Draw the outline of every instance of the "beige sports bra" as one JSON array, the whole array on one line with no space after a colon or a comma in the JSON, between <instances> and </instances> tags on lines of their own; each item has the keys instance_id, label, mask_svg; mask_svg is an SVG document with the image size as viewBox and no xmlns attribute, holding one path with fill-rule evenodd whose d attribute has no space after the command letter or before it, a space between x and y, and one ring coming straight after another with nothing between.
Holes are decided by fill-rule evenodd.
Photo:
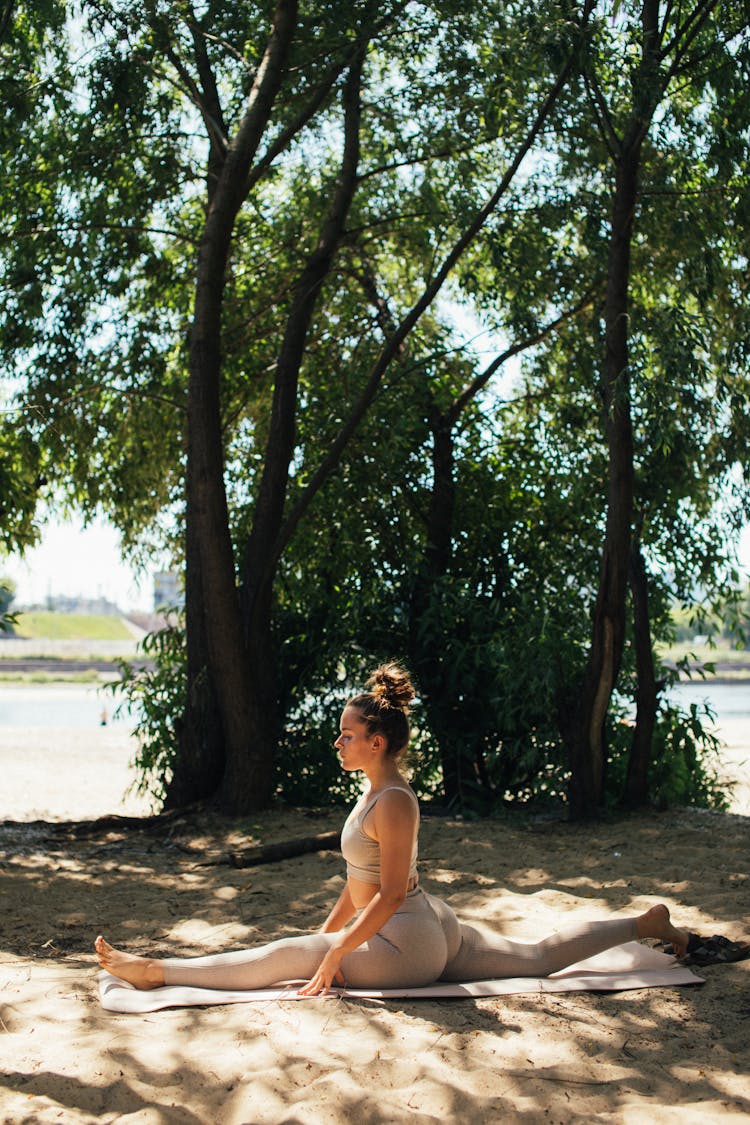
<instances>
[{"instance_id":1,"label":"beige sports bra","mask_svg":"<svg viewBox=\"0 0 750 1125\"><path fill-rule=\"evenodd\" d=\"M365 817L384 793L391 789L398 789L408 794L414 801L417 806L417 820L415 828L409 876L410 882L415 879L417 872L419 813L417 798L411 789L394 785L385 788L372 795L358 812L358 804L350 813L344 825L341 836L341 851L347 865L347 875L367 884L376 885L380 883L380 847L379 842L366 834L362 826Z\"/></svg>"}]
</instances>

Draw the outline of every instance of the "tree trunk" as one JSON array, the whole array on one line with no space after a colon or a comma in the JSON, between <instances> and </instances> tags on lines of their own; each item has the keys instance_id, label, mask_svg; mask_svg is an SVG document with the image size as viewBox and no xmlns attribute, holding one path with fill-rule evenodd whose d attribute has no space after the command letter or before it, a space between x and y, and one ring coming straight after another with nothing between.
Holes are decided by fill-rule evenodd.
<instances>
[{"instance_id":1,"label":"tree trunk","mask_svg":"<svg viewBox=\"0 0 750 1125\"><path fill-rule=\"evenodd\" d=\"M581 695L578 718L569 750L571 771L570 798L572 814L577 817L595 815L603 803L606 759L605 720L620 666L625 632L625 609L633 502L633 440L630 406L628 363L628 288L630 268L630 242L636 198L639 150L623 153L616 179L605 312L605 361L603 395L608 453L607 516L598 592L594 612L591 645Z\"/></svg>"},{"instance_id":2,"label":"tree trunk","mask_svg":"<svg viewBox=\"0 0 750 1125\"><path fill-rule=\"evenodd\" d=\"M430 422L433 440L432 460L433 478L426 524L424 553L412 590L409 609L409 663L417 678L430 726L439 742L445 801L449 805L461 805L467 765L463 755L464 743L455 744L448 734L452 725L446 711L451 708L445 664L445 652L436 644L434 631L425 632L424 619L436 595L435 586L446 573L451 559L455 502L454 463L454 444L451 424L435 408Z\"/></svg>"},{"instance_id":3,"label":"tree trunk","mask_svg":"<svg viewBox=\"0 0 750 1125\"><path fill-rule=\"evenodd\" d=\"M634 109L626 135L619 147L614 189L605 308L605 354L602 392L608 453L607 514L598 592L593 615L591 646L576 714L568 729L568 746L571 775L568 795L573 817L594 816L603 805L606 761L605 721L620 667L625 633L625 611L633 504L633 443L628 362L628 302L632 234L637 202L642 145L654 111L657 87L659 7L658 0L644 0L642 11L643 37L640 71L635 78Z\"/></svg>"},{"instance_id":4,"label":"tree trunk","mask_svg":"<svg viewBox=\"0 0 750 1125\"><path fill-rule=\"evenodd\" d=\"M296 282L276 369L270 425L257 503L243 567L243 618L247 637L258 627L257 618L265 616L268 603L268 590L272 584L278 560L278 536L281 528L295 442L298 380L310 325L323 283L329 274L345 228L346 219L357 187L357 172L359 160L360 94L365 51L362 46L351 66L344 91L345 139L341 169L317 246L308 258Z\"/></svg>"},{"instance_id":5,"label":"tree trunk","mask_svg":"<svg viewBox=\"0 0 750 1125\"><path fill-rule=\"evenodd\" d=\"M642 806L648 802L648 772L652 754L653 735L657 716L659 695L664 683L656 680L651 637L648 596L648 577L638 535L631 548L629 578L633 602L634 636L637 676L636 705L636 723L630 750L623 802L632 807Z\"/></svg>"},{"instance_id":6,"label":"tree trunk","mask_svg":"<svg viewBox=\"0 0 750 1125\"><path fill-rule=\"evenodd\" d=\"M605 407L608 454L607 518L598 592L594 612L590 652L582 689L578 722L570 752L571 779L570 796L573 815L582 816L594 814L603 802L606 754L605 745L605 720L620 666L625 630L625 605L633 496L633 444L627 366L627 284L629 269L629 244L617 232L613 238L606 317ZM635 178L618 176L614 227L635 203Z\"/></svg>"},{"instance_id":7,"label":"tree trunk","mask_svg":"<svg viewBox=\"0 0 750 1125\"><path fill-rule=\"evenodd\" d=\"M228 150L212 194L199 253L194 314L190 338L190 350L187 431L187 524L194 530L200 564L200 594L204 612L209 662L219 705L226 757L222 795L227 812L266 805L272 786L263 749L266 717L251 694L251 670L242 629L225 489L221 416L221 316L227 263L236 216L246 196L249 168L265 129L282 80L286 57L296 27L297 0L277 0L273 29L251 91L243 120Z\"/></svg>"},{"instance_id":8,"label":"tree trunk","mask_svg":"<svg viewBox=\"0 0 750 1125\"><path fill-rule=\"evenodd\" d=\"M225 768L224 738L216 690L211 670L201 572L201 562L194 507L190 500L195 491L190 476L195 466L188 458L186 481L185 544L185 618L187 661L187 688L184 711L178 729L178 751L166 795L165 808L173 808L212 798L219 787ZM221 103L207 50L205 37L195 25L192 32L196 64L200 78L209 147L206 176L207 205L212 204L226 158L225 125ZM180 71L181 65L179 59L170 51L169 58Z\"/></svg>"},{"instance_id":9,"label":"tree trunk","mask_svg":"<svg viewBox=\"0 0 750 1125\"><path fill-rule=\"evenodd\" d=\"M189 514L186 524L185 611L187 655L187 693L184 712L178 729L178 751L166 793L164 808L179 808L194 802L212 798L218 790L224 771L224 741L219 708L210 668L200 573L200 560Z\"/></svg>"},{"instance_id":10,"label":"tree trunk","mask_svg":"<svg viewBox=\"0 0 750 1125\"><path fill-rule=\"evenodd\" d=\"M346 220L356 189L359 157L360 101L361 83L366 47L363 43L352 62L344 90L345 142L340 172L320 237L297 280L276 370L270 427L257 503L244 561L241 594L241 621L249 675L246 692L256 710L256 740L252 764L247 755L228 748L227 767L223 787L225 805L241 809L247 808L250 791L260 787L269 797L273 780L274 755L279 725L276 670L272 627L273 585L279 558L278 542L295 444L298 380L309 328L323 283L328 276L345 229Z\"/></svg>"}]
</instances>

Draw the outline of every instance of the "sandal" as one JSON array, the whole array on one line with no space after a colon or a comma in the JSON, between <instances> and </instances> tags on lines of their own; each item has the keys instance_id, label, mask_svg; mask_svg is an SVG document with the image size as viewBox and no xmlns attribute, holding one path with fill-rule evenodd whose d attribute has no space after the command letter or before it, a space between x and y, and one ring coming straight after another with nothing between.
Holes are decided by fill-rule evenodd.
<instances>
[{"instance_id":1,"label":"sandal","mask_svg":"<svg viewBox=\"0 0 750 1125\"><path fill-rule=\"evenodd\" d=\"M701 966L737 962L750 957L750 945L737 943L721 935L714 935L709 938L690 933L684 963ZM675 954L672 945L667 945L663 948L665 953Z\"/></svg>"},{"instance_id":2,"label":"sandal","mask_svg":"<svg viewBox=\"0 0 750 1125\"><path fill-rule=\"evenodd\" d=\"M750 947L745 944L740 944L720 935L714 935L709 938L702 938L691 934L690 938L696 939L691 949L691 941L688 942L686 961L700 966L736 962L750 957Z\"/></svg>"}]
</instances>

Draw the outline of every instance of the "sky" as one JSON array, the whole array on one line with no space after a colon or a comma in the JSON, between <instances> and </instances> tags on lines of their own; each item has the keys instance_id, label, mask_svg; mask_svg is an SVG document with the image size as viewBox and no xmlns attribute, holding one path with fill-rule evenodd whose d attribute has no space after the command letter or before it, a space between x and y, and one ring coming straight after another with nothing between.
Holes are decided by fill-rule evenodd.
<instances>
[{"instance_id":1,"label":"sky","mask_svg":"<svg viewBox=\"0 0 750 1125\"><path fill-rule=\"evenodd\" d=\"M84 528L80 520L64 521L50 520L43 528L40 544L22 559L18 556L0 557L0 576L10 577L16 584L15 605L45 604L47 597L57 595L93 597L104 597L125 611L150 611L153 606L153 577L151 573L140 574L121 561L119 533L102 519Z\"/></svg>"},{"instance_id":2,"label":"sky","mask_svg":"<svg viewBox=\"0 0 750 1125\"><path fill-rule=\"evenodd\" d=\"M0 575L12 578L16 584L16 605L43 604L49 595L104 597L125 611L151 611L153 604L153 573L138 573L121 560L119 534L102 519L84 528L79 520L60 522L51 519L44 527L40 545L27 553L25 560L15 556L0 558ZM750 573L750 525L743 532L740 543L740 556L743 567Z\"/></svg>"}]
</instances>

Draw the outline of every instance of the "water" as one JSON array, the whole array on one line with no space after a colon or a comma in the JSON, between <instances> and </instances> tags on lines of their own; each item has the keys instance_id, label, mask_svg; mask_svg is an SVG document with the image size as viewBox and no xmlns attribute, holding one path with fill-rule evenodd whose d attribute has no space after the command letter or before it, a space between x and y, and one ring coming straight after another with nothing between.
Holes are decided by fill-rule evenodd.
<instances>
[{"instance_id":1,"label":"water","mask_svg":"<svg viewBox=\"0 0 750 1125\"><path fill-rule=\"evenodd\" d=\"M107 722L133 727L132 717L125 712L115 719L114 713L120 698L98 685L35 685L25 686L0 684L0 726L5 727L89 729L101 724L102 713L106 712ZM675 684L669 690L669 697L687 709L692 702L699 705L708 703L717 716L716 724L720 730L724 719L747 719L750 736L750 680L730 684L696 680Z\"/></svg>"},{"instance_id":2,"label":"water","mask_svg":"<svg viewBox=\"0 0 750 1125\"><path fill-rule=\"evenodd\" d=\"M669 690L669 697L686 709L693 703L700 705L707 703L716 714L717 726L721 729L723 719L746 718L750 728L750 681L742 681L735 683L712 683L708 681L693 680L681 682L672 686Z\"/></svg>"},{"instance_id":3,"label":"water","mask_svg":"<svg viewBox=\"0 0 750 1125\"><path fill-rule=\"evenodd\" d=\"M114 812L140 816L152 811L150 800L132 793L123 799L123 795L137 778L131 764L135 749L132 715L113 716L118 698L98 685L24 685L0 683L0 814L0 819L84 819ZM685 707L708 702L715 714L715 730L723 744L721 759L727 779L735 782L729 810L750 817L750 681L728 684L694 681L673 685L669 695ZM101 725L103 711L107 719L106 727ZM62 774L55 764L64 761ZM93 761L101 768L92 771Z\"/></svg>"},{"instance_id":4,"label":"water","mask_svg":"<svg viewBox=\"0 0 750 1125\"><path fill-rule=\"evenodd\" d=\"M37 685L25 686L0 684L0 727L27 728L64 728L70 730L89 730L102 725L102 719L122 729L133 728L132 717L125 712L116 717L114 713L120 700L117 695L103 689L102 685Z\"/></svg>"}]
</instances>

